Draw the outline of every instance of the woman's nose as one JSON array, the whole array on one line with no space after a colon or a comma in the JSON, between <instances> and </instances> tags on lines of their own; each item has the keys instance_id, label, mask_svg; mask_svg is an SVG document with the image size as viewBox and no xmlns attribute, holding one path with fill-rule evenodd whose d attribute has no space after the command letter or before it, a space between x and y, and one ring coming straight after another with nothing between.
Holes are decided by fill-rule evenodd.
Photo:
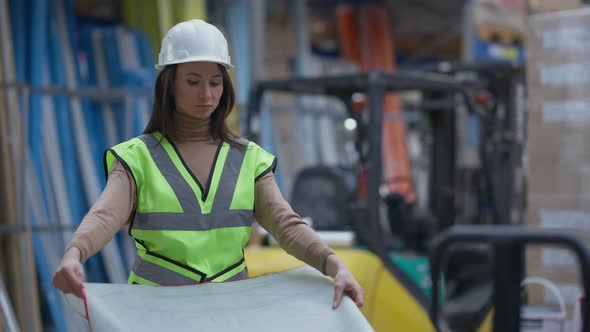
<instances>
[{"instance_id":1,"label":"woman's nose","mask_svg":"<svg viewBox=\"0 0 590 332\"><path fill-rule=\"evenodd\" d=\"M202 99L207 99L209 98L211 94L210 95L210 90L208 86L205 86L201 88L199 92L199 98Z\"/></svg>"}]
</instances>

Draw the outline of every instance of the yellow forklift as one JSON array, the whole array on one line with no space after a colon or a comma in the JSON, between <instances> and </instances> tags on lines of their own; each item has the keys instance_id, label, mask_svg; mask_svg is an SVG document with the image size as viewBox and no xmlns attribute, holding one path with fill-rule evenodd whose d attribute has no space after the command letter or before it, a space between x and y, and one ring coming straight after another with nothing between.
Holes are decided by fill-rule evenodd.
<instances>
[{"instance_id":1,"label":"yellow forklift","mask_svg":"<svg viewBox=\"0 0 590 332\"><path fill-rule=\"evenodd\" d=\"M306 79L295 79L260 82L255 86L251 94L246 133L247 138L258 140L251 126L262 105L263 96L270 92L284 92L294 94L310 94L336 97L343 101L350 111L351 116L357 116L360 136L361 163L368 175L366 185L366 198L353 204L338 207L342 221L355 231L358 241L367 249L338 249L337 253L344 260L360 282L366 294L366 300L362 311L377 331L395 331L401 328L410 331L426 331L434 329L428 317L429 298L390 257L392 252L401 250L403 241L400 236L391 236L385 234L382 225L383 221L379 214L385 198L380 195L379 189L382 184L381 177L374 174L382 174L382 103L377 101L382 101L386 92L416 91L435 92L454 98L460 96L471 109L475 109L470 88L445 75L412 71L405 72L401 71L394 73L374 72L368 73ZM302 264L276 248L250 249L246 253L250 274L254 276L283 270ZM359 115L353 111L352 96L357 93L366 93L368 102L368 109ZM321 224L321 220L313 218L316 226ZM297 208L297 204L293 204L295 211L301 213Z\"/></svg>"},{"instance_id":2,"label":"yellow forklift","mask_svg":"<svg viewBox=\"0 0 590 332\"><path fill-rule=\"evenodd\" d=\"M483 246L470 242L460 245L446 246L446 239L464 231L453 226L453 220L444 220L442 228L434 216L400 200L395 194L383 195L380 189L384 183L382 176L382 131L383 121L382 102L387 92L417 91L432 97L413 107L420 112L428 114L440 127L434 129L441 144L433 152L436 171L434 187L444 191L452 188L448 178L454 169L453 158L443 156L445 149L453 150L454 113L459 103L469 112L485 115L486 107L485 102L476 103L478 92L485 88L476 81L464 83L452 76L431 70L401 70L394 73L374 72L326 77L265 81L257 83L252 91L247 116L246 137L257 142L258 137L252 126L261 109L264 95L273 92L301 95L316 95L337 97L345 104L350 115L359 123L357 149L361 157L359 167L366 176L366 196L358 197L357 192L360 181L350 181L351 173L341 176L342 170L321 168L303 170L296 179L293 188L312 185L314 177L332 180L334 196L321 198L333 206L335 216L342 221L342 229L354 230L359 247L351 248L337 248L336 252L351 270L365 291L365 305L360 309L376 331L437 331L441 324L451 331L492 331L492 310L497 293L493 288L508 280L495 281L493 264L495 260L493 243ZM430 293L424 291L391 254L410 248L426 256L432 253L428 249L433 236L449 227L450 230L437 237L441 252L448 249L450 253L443 257L436 250L431 258L431 278L434 282ZM248 248L245 253L251 277L293 268L303 264L277 247ZM448 219L456 216L443 213L454 206L444 206L445 202L455 205L453 198L443 194L437 202L440 216ZM361 113L355 112L352 95L366 94L367 108ZM303 205L292 201L295 211L303 215ZM314 218L314 228L322 230L322 219ZM483 172L483 176L488 186L492 186L490 173ZM493 331L519 331L514 329L500 330L503 325L494 324ZM440 286L441 268L443 272L445 288ZM492 220L502 214L491 211ZM508 312L503 312L494 319L500 319ZM468 229L479 236L478 229ZM493 196L493 187L486 191ZM388 216L383 219L384 206ZM351 174L357 180L359 172Z\"/></svg>"}]
</instances>

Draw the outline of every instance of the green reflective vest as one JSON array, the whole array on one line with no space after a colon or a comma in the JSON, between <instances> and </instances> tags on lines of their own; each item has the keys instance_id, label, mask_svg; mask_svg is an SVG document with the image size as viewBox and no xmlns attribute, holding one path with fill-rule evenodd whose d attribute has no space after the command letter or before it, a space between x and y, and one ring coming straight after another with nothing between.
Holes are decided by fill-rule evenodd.
<instances>
[{"instance_id":1,"label":"green reflective vest","mask_svg":"<svg viewBox=\"0 0 590 332\"><path fill-rule=\"evenodd\" d=\"M208 189L203 187L189 169L172 141L157 132L140 136L119 144L106 151L104 155L105 171L108 175L116 158L135 180L137 202L129 232L137 247L137 257L129 277L129 283L157 285L184 285L211 281L218 282L248 277L243 250L249 238L253 221L255 182L276 166L276 158L254 143L243 139L237 142L244 144L244 148L233 147L226 143L221 144L218 148L210 176Z\"/></svg>"}]
</instances>

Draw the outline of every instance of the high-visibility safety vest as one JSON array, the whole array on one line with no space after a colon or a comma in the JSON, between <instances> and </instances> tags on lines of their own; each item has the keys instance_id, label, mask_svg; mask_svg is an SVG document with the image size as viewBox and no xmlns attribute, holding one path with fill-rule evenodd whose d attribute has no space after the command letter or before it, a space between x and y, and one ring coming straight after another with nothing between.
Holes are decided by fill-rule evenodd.
<instances>
[{"instance_id":1,"label":"high-visibility safety vest","mask_svg":"<svg viewBox=\"0 0 590 332\"><path fill-rule=\"evenodd\" d=\"M108 149L104 155L105 172L108 177L115 159L119 160L135 181L136 191L136 209L128 232L137 246L137 257L129 277L129 283L157 285L184 285L210 281L217 282L240 279L248 276L243 251L249 239L253 219L255 181L276 167L276 158L254 143L241 138L238 142L244 144L243 148L231 146L225 142L219 145L209 179L209 188L204 188L190 170L172 141L157 132L139 136Z\"/></svg>"}]
</instances>

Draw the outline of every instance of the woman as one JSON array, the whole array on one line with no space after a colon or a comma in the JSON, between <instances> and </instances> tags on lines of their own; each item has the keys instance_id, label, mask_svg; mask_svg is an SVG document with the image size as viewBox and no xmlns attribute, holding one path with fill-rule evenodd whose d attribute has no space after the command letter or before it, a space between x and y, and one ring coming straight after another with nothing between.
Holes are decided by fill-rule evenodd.
<instances>
[{"instance_id":1,"label":"woman","mask_svg":"<svg viewBox=\"0 0 590 332\"><path fill-rule=\"evenodd\" d=\"M82 263L90 256L96 253L123 227L127 227L137 246L137 255L128 283L159 285L183 285L211 281L218 282L247 278L247 269L243 254L254 220L269 231L287 252L334 279L335 290L333 308L338 306L344 293L349 295L359 307L363 304L363 292L351 273L342 262L292 210L279 191L273 176L276 158L254 143L230 134L225 122L234 105L235 94L227 69L232 68L226 39L217 28L201 20L190 20L174 26L163 39L157 67L160 71L156 81L153 111L144 134L105 151L105 169L108 175L106 187L75 233L53 278L54 286L64 292L81 296L84 274Z\"/></svg>"}]
</instances>

